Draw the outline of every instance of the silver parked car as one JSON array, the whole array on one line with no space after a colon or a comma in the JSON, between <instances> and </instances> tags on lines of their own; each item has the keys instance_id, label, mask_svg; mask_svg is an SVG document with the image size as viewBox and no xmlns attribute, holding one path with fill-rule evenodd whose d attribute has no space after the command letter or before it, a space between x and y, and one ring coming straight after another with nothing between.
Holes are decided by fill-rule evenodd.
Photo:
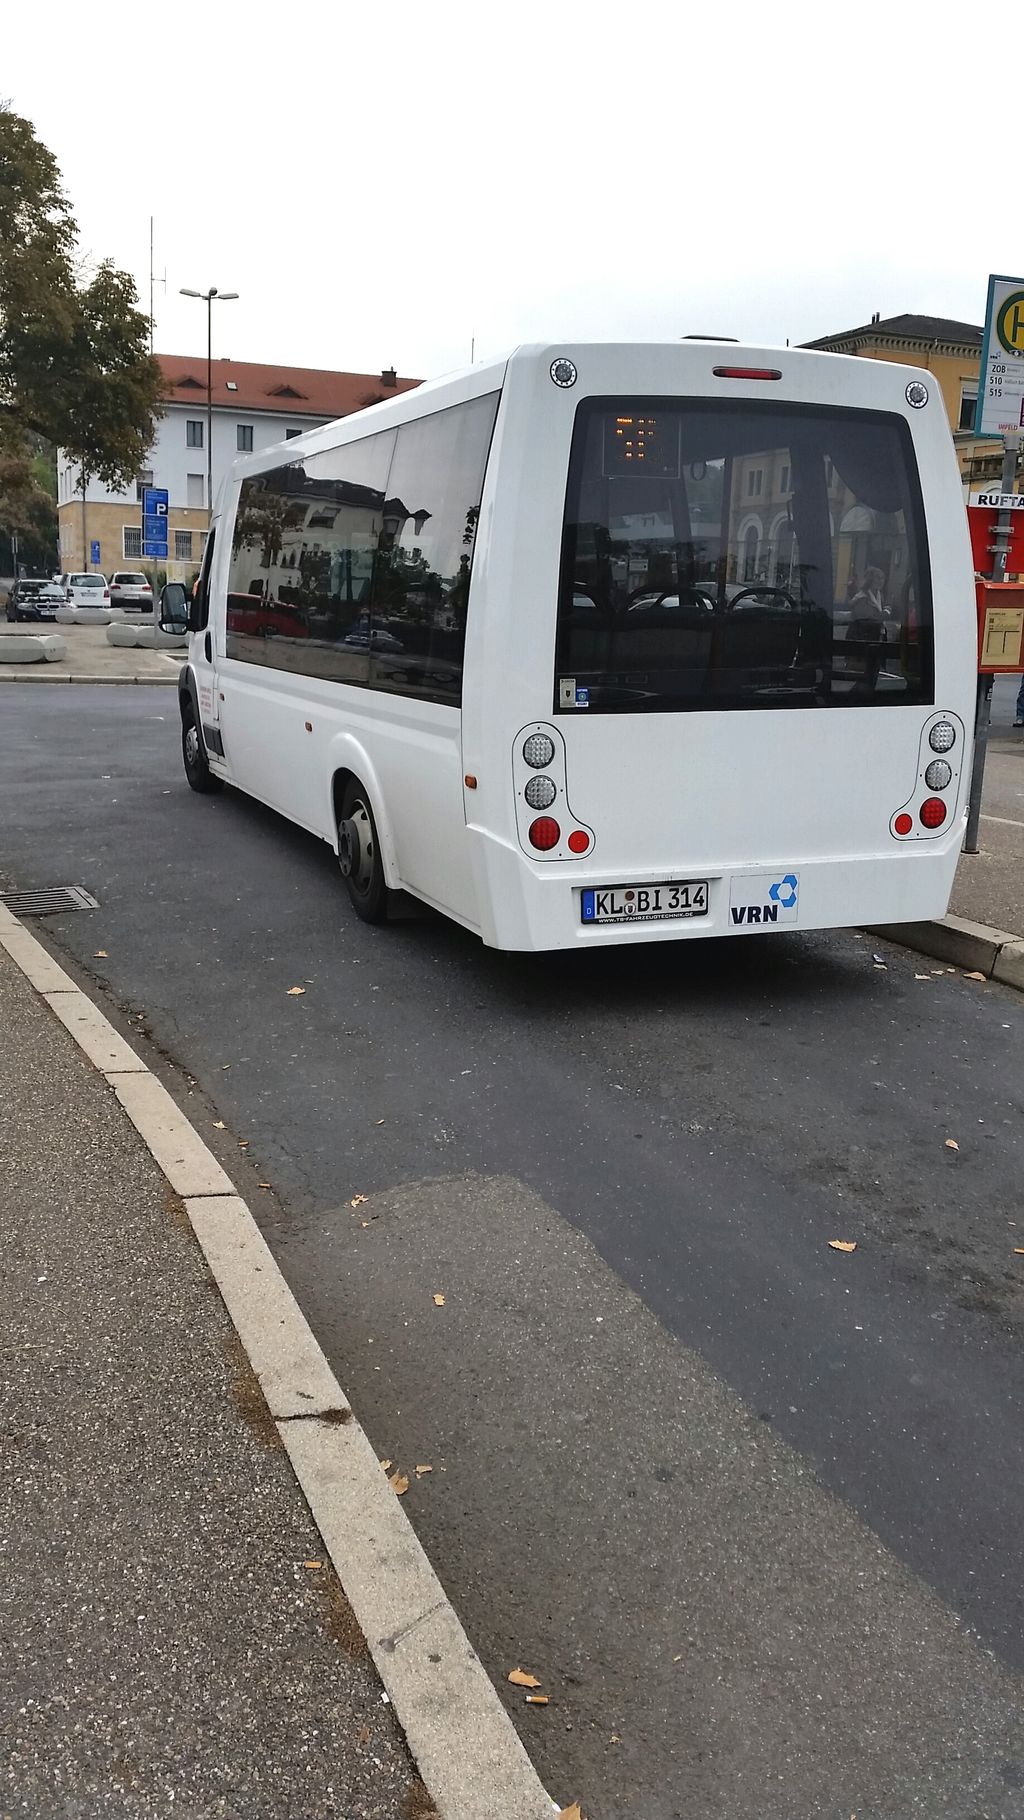
<instances>
[{"instance_id":1,"label":"silver parked car","mask_svg":"<svg viewBox=\"0 0 1024 1820\"><path fill-rule=\"evenodd\" d=\"M153 612L153 596L151 582L143 572L129 571L118 571L111 575L109 586L111 606L135 612Z\"/></svg>"}]
</instances>

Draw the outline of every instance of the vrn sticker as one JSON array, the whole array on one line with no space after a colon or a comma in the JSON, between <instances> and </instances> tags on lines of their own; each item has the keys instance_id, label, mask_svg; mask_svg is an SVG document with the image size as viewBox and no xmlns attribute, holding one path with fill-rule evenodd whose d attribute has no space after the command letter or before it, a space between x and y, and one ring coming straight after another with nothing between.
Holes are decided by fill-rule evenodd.
<instances>
[{"instance_id":1,"label":"vrn sticker","mask_svg":"<svg viewBox=\"0 0 1024 1820\"><path fill-rule=\"evenodd\" d=\"M733 877L730 886L730 923L731 927L758 928L797 923L799 919L799 874L795 872L766 872Z\"/></svg>"}]
</instances>

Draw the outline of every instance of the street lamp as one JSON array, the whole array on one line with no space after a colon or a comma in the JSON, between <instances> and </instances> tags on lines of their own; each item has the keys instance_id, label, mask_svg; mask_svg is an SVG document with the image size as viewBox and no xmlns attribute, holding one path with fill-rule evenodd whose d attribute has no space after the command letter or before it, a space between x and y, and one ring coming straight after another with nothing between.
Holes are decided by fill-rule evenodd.
<instances>
[{"instance_id":1,"label":"street lamp","mask_svg":"<svg viewBox=\"0 0 1024 1820\"><path fill-rule=\"evenodd\" d=\"M238 299L238 293L220 291L214 286L205 293L180 287L180 294L205 301L207 305L208 321L207 382L207 498L208 526L212 524L212 303L214 299L224 301Z\"/></svg>"}]
</instances>

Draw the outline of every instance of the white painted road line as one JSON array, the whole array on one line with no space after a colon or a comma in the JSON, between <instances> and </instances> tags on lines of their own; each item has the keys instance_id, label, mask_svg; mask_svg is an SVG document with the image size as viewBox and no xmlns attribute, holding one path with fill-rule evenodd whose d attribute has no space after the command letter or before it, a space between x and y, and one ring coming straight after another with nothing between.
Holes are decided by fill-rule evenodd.
<instances>
[{"instance_id":1,"label":"white painted road line","mask_svg":"<svg viewBox=\"0 0 1024 1820\"><path fill-rule=\"evenodd\" d=\"M988 821L1002 825L1024 828L1024 821L982 813L980 817L981 820Z\"/></svg>"},{"instance_id":2,"label":"white painted road line","mask_svg":"<svg viewBox=\"0 0 1024 1820\"><path fill-rule=\"evenodd\" d=\"M549 1820L558 1807L545 1792L532 1764L380 1464L243 1199L163 1085L27 929L0 905L0 943L47 1002L113 1091L174 1190L185 1203L194 1232L254 1371L297 1478L441 1820Z\"/></svg>"}]
</instances>

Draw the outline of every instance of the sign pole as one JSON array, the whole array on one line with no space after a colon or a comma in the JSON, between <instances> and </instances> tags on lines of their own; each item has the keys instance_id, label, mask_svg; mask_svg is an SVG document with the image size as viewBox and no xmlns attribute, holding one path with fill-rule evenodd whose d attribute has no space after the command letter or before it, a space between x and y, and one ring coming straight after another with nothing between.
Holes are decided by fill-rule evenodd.
<instances>
[{"instance_id":1,"label":"sign pole","mask_svg":"<svg viewBox=\"0 0 1024 1820\"><path fill-rule=\"evenodd\" d=\"M979 830L991 711L991 701L994 677L990 673L979 675L977 685L973 764L967 827L963 850L969 854L977 854L979 850ZM1008 550L1011 533L1011 509L1004 508L999 511L993 549L993 578L996 583L1005 580ZM1003 440L1003 459L1000 492L1005 497L1015 493L1017 460L1020 441L1019 435L1006 434Z\"/></svg>"},{"instance_id":2,"label":"sign pole","mask_svg":"<svg viewBox=\"0 0 1024 1820\"><path fill-rule=\"evenodd\" d=\"M999 434L1003 442L1001 493L1004 499L1015 492L1017 459L1024 414L1024 278L990 274L979 378L979 393L974 425L976 436ZM993 681L991 673L980 673L977 683L974 758L964 850L971 855L977 853ZM1001 503L992 550L994 582L1004 582L1011 534L1011 508Z\"/></svg>"}]
</instances>

